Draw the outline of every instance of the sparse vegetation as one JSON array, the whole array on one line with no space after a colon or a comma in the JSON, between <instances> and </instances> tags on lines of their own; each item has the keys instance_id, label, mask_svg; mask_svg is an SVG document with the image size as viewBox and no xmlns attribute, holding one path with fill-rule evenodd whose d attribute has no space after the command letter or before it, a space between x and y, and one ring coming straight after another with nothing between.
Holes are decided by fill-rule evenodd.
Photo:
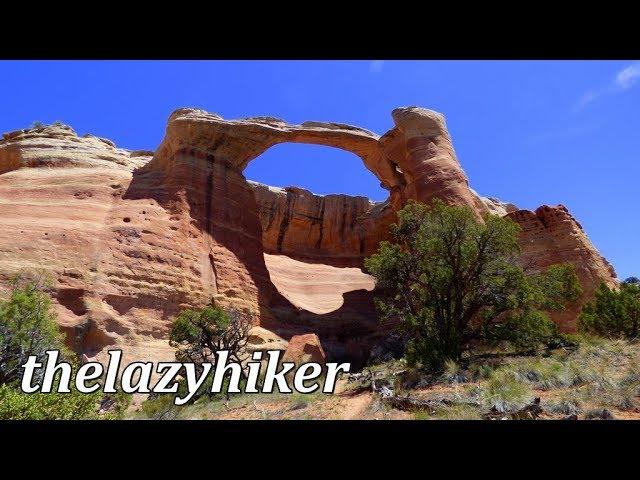
<instances>
[{"instance_id":1,"label":"sparse vegetation","mask_svg":"<svg viewBox=\"0 0 640 480\"><path fill-rule=\"evenodd\" d=\"M485 406L489 409L494 409L499 412L504 412L510 410L518 409L522 407L531 400L531 389L519 376L516 372L509 368L503 368L493 372L489 378L481 388L481 392L480 396Z\"/></svg>"},{"instance_id":2,"label":"sparse vegetation","mask_svg":"<svg viewBox=\"0 0 640 480\"><path fill-rule=\"evenodd\" d=\"M44 420L95 419L99 418L98 411L101 397L101 393L84 394L74 390L70 393L42 393L26 394L14 387L5 384L0 387L0 420Z\"/></svg>"},{"instance_id":3,"label":"sparse vegetation","mask_svg":"<svg viewBox=\"0 0 640 480\"><path fill-rule=\"evenodd\" d=\"M435 413L430 417L440 420L481 420L482 416L479 408L467 405L459 405L447 406L436 409Z\"/></svg>"},{"instance_id":4,"label":"sparse vegetation","mask_svg":"<svg viewBox=\"0 0 640 480\"><path fill-rule=\"evenodd\" d=\"M248 334L251 327L250 318L244 313L234 310L227 311L213 303L199 310L186 309L179 313L175 320L170 333L170 344L176 348L176 360L180 362L187 362L195 364L197 373L201 374L203 362L215 364L216 360L216 352L224 350L228 352L228 361L242 364L248 357L246 349ZM204 395L213 398L220 395L210 393L211 378L208 378L190 400L191 404ZM246 373L243 369L243 382L246 377ZM225 393L227 400L230 394Z\"/></svg>"},{"instance_id":5,"label":"sparse vegetation","mask_svg":"<svg viewBox=\"0 0 640 480\"><path fill-rule=\"evenodd\" d=\"M397 366L391 367L390 363L370 367L378 385L388 385L400 396L414 397L416 405L424 404L430 407L409 411L412 419L533 418L600 418L611 415L616 418L626 415L635 415L640 407L640 344L623 340L612 340L585 335L573 337L580 346L569 349L561 348L540 352L536 355L504 355L496 357L475 357L465 366L448 361L442 376L434 376L422 370L409 367L400 375L394 377L393 373ZM355 389L361 391L363 383L361 379ZM535 415L528 415L534 409L539 412Z\"/></svg>"},{"instance_id":6,"label":"sparse vegetation","mask_svg":"<svg viewBox=\"0 0 640 480\"><path fill-rule=\"evenodd\" d=\"M133 414L133 418L163 419L203 419L226 418L249 419L301 419L314 418L309 415L309 409L317 402L326 402L329 406L332 395L316 392L312 394L284 394L280 393L262 394L239 394L230 396L229 400L219 397L212 400L207 397L202 397L192 404L179 407L173 406L173 398L169 395L161 395L143 402L138 413Z\"/></svg>"},{"instance_id":7,"label":"sparse vegetation","mask_svg":"<svg viewBox=\"0 0 640 480\"><path fill-rule=\"evenodd\" d=\"M177 348L176 359L181 362L192 362L198 364L205 362L215 362L214 353L221 350L229 351L229 361L242 362L245 348L251 323L248 316L236 311L227 312L219 306L209 305L199 310L186 309L181 312L176 318L170 334L170 344Z\"/></svg>"}]
</instances>

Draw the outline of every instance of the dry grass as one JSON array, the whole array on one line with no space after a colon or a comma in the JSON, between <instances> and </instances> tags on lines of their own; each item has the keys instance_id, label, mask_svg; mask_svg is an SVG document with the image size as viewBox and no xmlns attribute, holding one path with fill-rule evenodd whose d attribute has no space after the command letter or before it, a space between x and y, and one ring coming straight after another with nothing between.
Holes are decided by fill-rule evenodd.
<instances>
[{"instance_id":1,"label":"dry grass","mask_svg":"<svg viewBox=\"0 0 640 480\"><path fill-rule=\"evenodd\" d=\"M626 341L594 338L582 338L578 347L572 350L560 349L535 356L504 356L475 361L464 366L448 361L443 372L440 376L426 375L410 369L401 361L388 362L371 368L375 376L377 385L386 384L396 392L431 400L442 405L426 411L402 412L383 405L371 390L371 378L349 382L343 378L336 394L256 394L234 395L227 404L222 400L210 401L203 399L195 404L170 411L170 418L191 419L227 418L232 419L380 419L384 418L466 420L479 419L489 411L514 411L528 404L536 397L541 397L542 418L559 419L575 416L581 419L612 418L640 418L640 344ZM162 411L167 405L150 403L134 414L133 418L149 418Z\"/></svg>"}]
</instances>

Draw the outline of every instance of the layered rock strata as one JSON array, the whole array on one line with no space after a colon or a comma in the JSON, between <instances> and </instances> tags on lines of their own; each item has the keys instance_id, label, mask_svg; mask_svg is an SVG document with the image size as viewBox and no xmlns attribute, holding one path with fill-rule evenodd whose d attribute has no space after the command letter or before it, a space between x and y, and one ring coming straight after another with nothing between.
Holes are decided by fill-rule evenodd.
<instances>
[{"instance_id":1,"label":"layered rock strata","mask_svg":"<svg viewBox=\"0 0 640 480\"><path fill-rule=\"evenodd\" d=\"M172 352L166 341L172 318L180 309L214 301L252 313L255 323L285 342L295 335L316 332L329 359L364 359L371 344L386 331L376 321L372 301L373 279L361 271L363 259L375 251L380 240L386 239L397 210L411 200L427 202L434 198L471 208L479 218L488 213L510 216L521 225L522 261L539 269L564 260L575 264L586 294L584 298L555 319L564 330L574 330L577 311L601 280L614 285L616 275L565 208L543 206L535 212L518 210L516 206L480 196L473 191L457 159L442 114L412 106L392 111L393 127L383 136L343 124L310 122L294 126L268 116L231 121L197 109L180 109L170 115L164 140L155 152L118 149L111 141L92 136L79 137L69 126L53 126L7 133L0 142L0 289L8 292L11 276L23 272L41 272L51 278L54 302L70 347L90 357L103 357L107 347L123 347L126 359L171 358ZM342 195L319 196L297 187L274 188L247 181L242 173L247 164L273 145L285 142L310 143L337 147L354 153L390 193L386 202L374 203L365 198Z\"/></svg>"}]
</instances>

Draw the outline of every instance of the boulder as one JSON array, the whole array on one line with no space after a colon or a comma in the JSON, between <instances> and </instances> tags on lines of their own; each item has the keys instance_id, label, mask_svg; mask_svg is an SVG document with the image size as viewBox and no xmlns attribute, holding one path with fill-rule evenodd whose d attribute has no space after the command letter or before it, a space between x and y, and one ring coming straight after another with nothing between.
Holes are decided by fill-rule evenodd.
<instances>
[{"instance_id":1,"label":"boulder","mask_svg":"<svg viewBox=\"0 0 640 480\"><path fill-rule=\"evenodd\" d=\"M257 326L250 329L247 341L247 350L250 352L274 350L285 351L288 345L288 342L276 334L264 328Z\"/></svg>"},{"instance_id":2,"label":"boulder","mask_svg":"<svg viewBox=\"0 0 640 480\"><path fill-rule=\"evenodd\" d=\"M290 340L287 348L282 359L283 362L293 362L297 365L304 363L312 362L319 363L324 365L326 361L326 357L320 341L317 335L313 333L293 336Z\"/></svg>"}]
</instances>

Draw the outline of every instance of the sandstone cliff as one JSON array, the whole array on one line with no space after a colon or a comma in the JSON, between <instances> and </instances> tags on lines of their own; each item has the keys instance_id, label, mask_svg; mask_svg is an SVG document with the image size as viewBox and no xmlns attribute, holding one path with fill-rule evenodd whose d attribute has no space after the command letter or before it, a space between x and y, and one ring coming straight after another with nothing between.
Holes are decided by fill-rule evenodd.
<instances>
[{"instance_id":1,"label":"sandstone cliff","mask_svg":"<svg viewBox=\"0 0 640 480\"><path fill-rule=\"evenodd\" d=\"M552 317L563 331L575 331L577 317L585 301L593 296L595 290L601 281L612 287L616 285L616 275L614 269L605 258L600 255L586 235L581 226L562 204L555 207L543 205L534 212L523 210L513 211L507 215L521 226L520 242L522 263L530 272L540 271L553 264L569 262L575 266L577 275L584 290L583 298L571 305L564 312L554 312Z\"/></svg>"},{"instance_id":2,"label":"sandstone cliff","mask_svg":"<svg viewBox=\"0 0 640 480\"><path fill-rule=\"evenodd\" d=\"M270 116L231 121L197 109L180 109L170 115L164 140L155 152L121 150L108 140L92 136L79 137L69 126L51 126L8 133L0 143L0 289L6 290L12 275L27 271L42 271L50 276L59 320L74 350L103 359L106 347L124 347L126 359L171 358L172 352L166 341L171 319L182 307L202 305L212 299L250 312L257 323L286 340L297 334L317 333L329 358L362 358L373 341L385 333L375 319L372 298L373 280L361 271L362 262L386 236L397 210L411 199L427 202L436 196L451 204L470 206L479 217L487 213L508 215L522 225L522 261L537 270L564 260L575 264L585 291L585 298L555 318L564 330L573 330L578 309L600 281L615 284L615 272L599 254L565 207L540 207L535 213L517 209L514 205L476 195L457 159L442 114L410 106L392 111L393 127L382 136L343 124L311 122L293 126ZM246 181L242 172L248 163L270 147L281 142L316 143L354 152L390 193L386 202L374 203L365 198L342 195L319 196L295 187L280 189Z\"/></svg>"}]
</instances>

